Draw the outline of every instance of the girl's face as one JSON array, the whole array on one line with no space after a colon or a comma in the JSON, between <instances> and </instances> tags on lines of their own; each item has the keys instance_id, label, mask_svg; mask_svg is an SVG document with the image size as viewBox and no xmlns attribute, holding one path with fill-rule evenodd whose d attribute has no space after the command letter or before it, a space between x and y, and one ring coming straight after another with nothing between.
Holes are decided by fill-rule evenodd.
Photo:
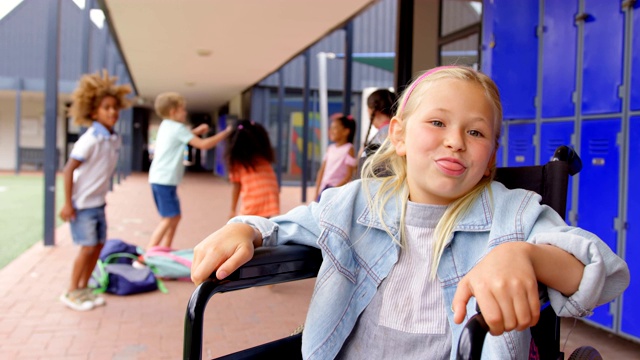
<instances>
[{"instance_id":1,"label":"girl's face","mask_svg":"<svg viewBox=\"0 0 640 360\"><path fill-rule=\"evenodd\" d=\"M105 96L101 101L98 107L92 115L93 119L101 124L110 131L112 131L118 119L120 110L118 102L116 98L112 96Z\"/></svg>"},{"instance_id":2,"label":"girl's face","mask_svg":"<svg viewBox=\"0 0 640 360\"><path fill-rule=\"evenodd\" d=\"M407 178L411 200L415 202L439 205L446 205L468 193L483 177L490 174L490 170L495 162L496 138L496 127L493 108L481 85L457 79L443 79L433 82L429 87L415 112L403 121L398 118L393 118L390 125L391 140L394 144L398 155L406 156L407 168Z\"/></svg>"},{"instance_id":3,"label":"girl's face","mask_svg":"<svg viewBox=\"0 0 640 360\"><path fill-rule=\"evenodd\" d=\"M343 126L339 120L332 120L329 130L329 139L333 142L342 143L346 142L349 134L349 129Z\"/></svg>"}]
</instances>

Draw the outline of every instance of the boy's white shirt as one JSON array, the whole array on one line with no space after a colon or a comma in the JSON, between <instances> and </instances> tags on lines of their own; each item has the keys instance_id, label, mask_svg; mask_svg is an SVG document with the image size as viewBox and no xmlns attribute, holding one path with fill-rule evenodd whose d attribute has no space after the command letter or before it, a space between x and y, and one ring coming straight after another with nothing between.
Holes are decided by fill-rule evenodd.
<instances>
[{"instance_id":1,"label":"boy's white shirt","mask_svg":"<svg viewBox=\"0 0 640 360\"><path fill-rule=\"evenodd\" d=\"M99 207L105 204L105 197L110 189L111 181L118 160L121 143L121 138L115 133L110 133L101 123L96 122L78 139L71 152L70 157L83 163L73 172L73 182L72 201L74 209L85 209Z\"/></svg>"},{"instance_id":2,"label":"boy's white shirt","mask_svg":"<svg viewBox=\"0 0 640 360\"><path fill-rule=\"evenodd\" d=\"M169 119L164 119L161 124L157 132L154 155L149 172L149 183L155 184L175 186L179 184L184 174L184 166L183 162L185 145L187 145L195 135L188 129L184 123L179 122Z\"/></svg>"}]
</instances>

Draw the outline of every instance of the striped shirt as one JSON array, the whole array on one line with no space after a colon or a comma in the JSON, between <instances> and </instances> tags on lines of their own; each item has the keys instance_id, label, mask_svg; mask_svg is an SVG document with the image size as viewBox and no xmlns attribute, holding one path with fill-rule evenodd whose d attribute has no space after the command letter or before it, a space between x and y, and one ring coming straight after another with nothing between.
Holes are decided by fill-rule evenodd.
<instances>
[{"instance_id":1,"label":"striped shirt","mask_svg":"<svg viewBox=\"0 0 640 360\"><path fill-rule=\"evenodd\" d=\"M271 217L280 214L279 201L279 190L276 176L270 163L266 161L262 160L256 164L255 169L246 168L240 165L233 167L229 173L229 181L236 183L240 183L240 198L241 206L238 215L253 215L265 217Z\"/></svg>"},{"instance_id":2,"label":"striped shirt","mask_svg":"<svg viewBox=\"0 0 640 360\"><path fill-rule=\"evenodd\" d=\"M354 329L343 346L337 359L412 359L449 359L451 349L451 333L448 322L441 286L438 280L431 280L430 275L436 226L447 206L430 205L408 202L406 214L406 243L400 254L398 261L391 271L387 278L383 280L371 302L360 316Z\"/></svg>"}]
</instances>

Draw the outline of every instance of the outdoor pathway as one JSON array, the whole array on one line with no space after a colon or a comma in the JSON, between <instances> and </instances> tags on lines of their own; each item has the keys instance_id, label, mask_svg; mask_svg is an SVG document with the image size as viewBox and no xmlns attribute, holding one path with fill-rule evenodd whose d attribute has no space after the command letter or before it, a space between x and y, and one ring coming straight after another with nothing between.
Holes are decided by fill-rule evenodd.
<instances>
[{"instance_id":1,"label":"outdoor pathway","mask_svg":"<svg viewBox=\"0 0 640 360\"><path fill-rule=\"evenodd\" d=\"M56 246L46 247L38 243L0 271L0 359L180 359L182 355L184 317L187 303L194 286L189 282L167 281L168 294L157 292L121 297L106 294L107 305L88 312L75 312L63 306L57 299L67 285L72 262L77 251L70 239L69 227L66 223L56 230ZM314 279L217 295L210 300L205 316L204 343L203 354L208 358L222 355L288 335L303 322L314 281ZM226 222L229 211L230 188L227 182L211 175L189 173L178 190L184 214L174 244L175 248L192 248L201 240ZM107 215L109 224L109 237L144 246L159 219L145 174L134 174L115 187L108 197ZM606 359L640 359L640 345L609 334L578 321L567 344L566 352L582 344L591 344L598 348ZM301 203L301 192L299 187L284 187L281 196L282 210L286 211ZM573 321L563 323L563 331Z\"/></svg>"}]
</instances>

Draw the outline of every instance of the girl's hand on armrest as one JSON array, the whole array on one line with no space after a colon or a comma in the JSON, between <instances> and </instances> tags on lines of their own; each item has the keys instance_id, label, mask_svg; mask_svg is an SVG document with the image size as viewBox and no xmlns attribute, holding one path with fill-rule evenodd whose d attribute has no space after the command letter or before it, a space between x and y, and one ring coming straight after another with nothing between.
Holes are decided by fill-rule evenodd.
<instances>
[{"instance_id":1,"label":"girl's hand on armrest","mask_svg":"<svg viewBox=\"0 0 640 360\"><path fill-rule=\"evenodd\" d=\"M232 223L225 226L210 235L197 245L194 249L194 256L191 271L191 279L197 285L208 279L215 270L216 272L216 278L222 280L234 271L247 262L253 257L254 247L260 246L262 239L261 234L249 225L241 223Z\"/></svg>"},{"instance_id":2,"label":"girl's hand on armrest","mask_svg":"<svg viewBox=\"0 0 640 360\"><path fill-rule=\"evenodd\" d=\"M466 305L471 296L475 296L483 315L492 335L497 335L516 329L520 331L537 324L540 314L540 305L536 275L530 253L534 245L524 242L509 242L497 246L482 259L459 283L453 300L452 307L455 323L460 324L466 317Z\"/></svg>"}]
</instances>

